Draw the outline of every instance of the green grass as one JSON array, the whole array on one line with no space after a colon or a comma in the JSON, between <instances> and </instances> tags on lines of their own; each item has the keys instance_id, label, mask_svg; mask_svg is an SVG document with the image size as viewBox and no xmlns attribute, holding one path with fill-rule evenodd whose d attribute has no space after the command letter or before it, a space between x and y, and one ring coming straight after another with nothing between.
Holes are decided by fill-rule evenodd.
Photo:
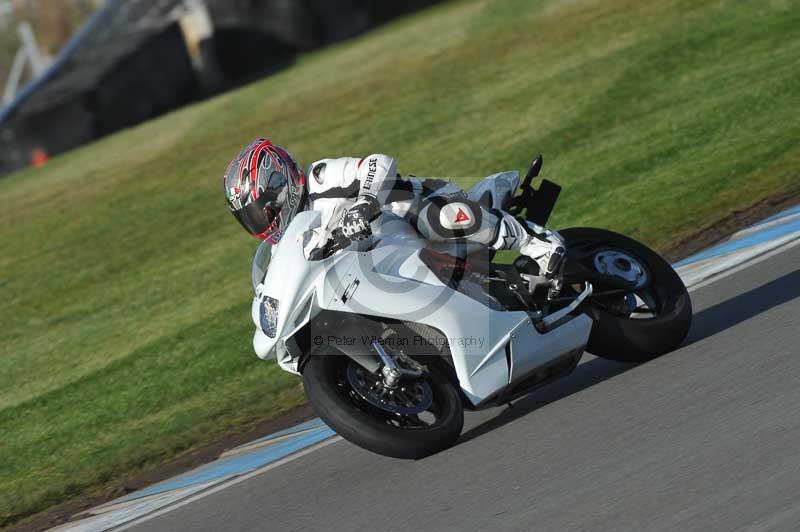
<instances>
[{"instance_id":1,"label":"green grass","mask_svg":"<svg viewBox=\"0 0 800 532\"><path fill-rule=\"evenodd\" d=\"M545 154L545 175L566 186L554 218L554 226L593 224L622 231L661 249L728 214L797 186L800 157L800 5L793 1L608 0L492 1L453 2L399 21L356 40L303 58L288 70L234 92L188 108L55 159L44 169L26 171L0 180L0 477L0 525L137 472L304 401L298 380L255 358L251 346L249 263L255 245L225 211L220 175L229 159L256 135L271 135L307 163L322 156L387 152L397 157L403 173L476 176L526 166L538 148Z\"/></svg>"}]
</instances>

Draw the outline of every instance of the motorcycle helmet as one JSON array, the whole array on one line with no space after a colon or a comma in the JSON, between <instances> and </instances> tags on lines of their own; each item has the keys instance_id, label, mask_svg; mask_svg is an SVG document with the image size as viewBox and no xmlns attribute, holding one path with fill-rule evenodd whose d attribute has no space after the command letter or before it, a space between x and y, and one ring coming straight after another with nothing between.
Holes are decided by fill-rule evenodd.
<instances>
[{"instance_id":1,"label":"motorcycle helmet","mask_svg":"<svg viewBox=\"0 0 800 532\"><path fill-rule=\"evenodd\" d=\"M251 235L274 244L279 241L282 233L296 214L304 209L307 196L307 180L296 161L288 151L264 138L257 138L229 164L224 176L224 188L229 209L236 219Z\"/></svg>"}]
</instances>

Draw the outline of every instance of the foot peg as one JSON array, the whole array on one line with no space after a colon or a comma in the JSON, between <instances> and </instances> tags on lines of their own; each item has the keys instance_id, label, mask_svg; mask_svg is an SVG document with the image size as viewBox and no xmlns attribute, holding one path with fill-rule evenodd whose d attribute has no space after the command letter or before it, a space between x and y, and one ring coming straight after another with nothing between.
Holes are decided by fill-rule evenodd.
<instances>
[{"instance_id":1,"label":"foot peg","mask_svg":"<svg viewBox=\"0 0 800 532\"><path fill-rule=\"evenodd\" d=\"M586 286L582 293L568 306L541 319L533 322L535 326L540 333L548 333L569 322L576 317L569 315L573 312L593 293L593 287L590 283L586 283Z\"/></svg>"}]
</instances>

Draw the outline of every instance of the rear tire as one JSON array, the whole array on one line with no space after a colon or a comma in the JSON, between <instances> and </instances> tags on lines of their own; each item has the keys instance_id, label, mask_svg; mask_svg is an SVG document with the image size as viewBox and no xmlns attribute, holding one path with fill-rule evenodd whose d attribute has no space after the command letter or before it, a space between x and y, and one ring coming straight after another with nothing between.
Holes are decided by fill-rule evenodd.
<instances>
[{"instance_id":1,"label":"rear tire","mask_svg":"<svg viewBox=\"0 0 800 532\"><path fill-rule=\"evenodd\" d=\"M683 282L671 265L649 248L626 236L600 229L590 228L572 228L558 232L564 237L568 249L597 245L598 250L618 250L635 258L645 267L650 276L650 290L659 307L657 315L646 319L635 319L614 313L594 301L590 303L596 319L592 329L587 349L591 353L600 357L621 362L642 363L653 359L678 348L688 334L692 319L692 306L690 296ZM603 287L594 287L598 292Z\"/></svg>"},{"instance_id":2,"label":"rear tire","mask_svg":"<svg viewBox=\"0 0 800 532\"><path fill-rule=\"evenodd\" d=\"M425 427L402 427L391 424L401 416L393 416L388 412L382 411L362 400L354 391L345 377L348 365L357 364L346 356L333 354L316 354L309 359L303 371L303 380L306 394L319 417L341 436L360 447L385 456L408 459L418 459L436 453L453 445L460 435L463 425L463 410L459 394L455 387L435 365L429 365L429 374L426 380L433 393L433 400L438 414L433 425Z\"/></svg>"}]
</instances>

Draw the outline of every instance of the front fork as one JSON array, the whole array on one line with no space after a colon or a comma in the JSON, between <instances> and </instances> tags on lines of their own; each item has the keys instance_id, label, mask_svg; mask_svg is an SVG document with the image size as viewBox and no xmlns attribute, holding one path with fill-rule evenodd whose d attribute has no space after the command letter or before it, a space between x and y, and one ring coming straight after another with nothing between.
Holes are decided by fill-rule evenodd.
<instances>
[{"instance_id":1,"label":"front fork","mask_svg":"<svg viewBox=\"0 0 800 532\"><path fill-rule=\"evenodd\" d=\"M384 384L388 389L392 389L396 388L399 382L403 377L418 378L426 374L427 371L425 367L409 357L401 355L396 360L389 355L378 341L373 341L372 346L382 363L381 372Z\"/></svg>"}]
</instances>

